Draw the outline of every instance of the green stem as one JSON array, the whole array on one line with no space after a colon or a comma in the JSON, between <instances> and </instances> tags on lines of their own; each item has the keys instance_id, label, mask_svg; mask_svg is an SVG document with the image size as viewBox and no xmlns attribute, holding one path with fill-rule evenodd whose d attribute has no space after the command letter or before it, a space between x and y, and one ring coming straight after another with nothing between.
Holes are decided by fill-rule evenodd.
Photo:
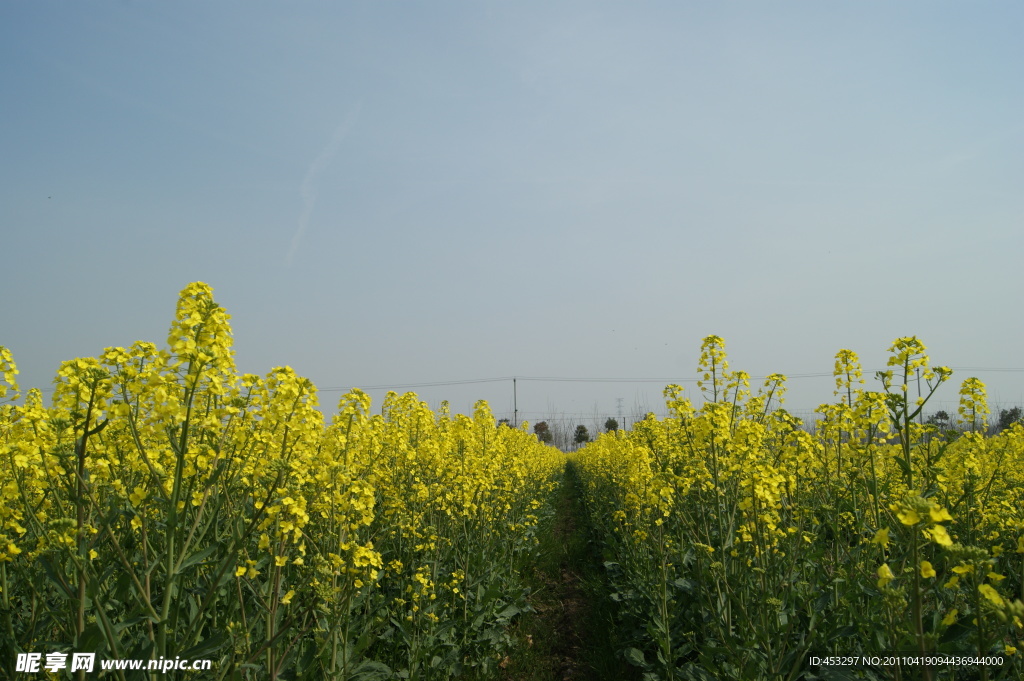
<instances>
[{"instance_id":1,"label":"green stem","mask_svg":"<svg viewBox=\"0 0 1024 681\"><path fill-rule=\"evenodd\" d=\"M922 657L927 653L923 627L921 600L921 577L918 557L919 553L919 539L916 526L914 532L914 539L912 545L912 564L914 577L912 605L915 631L919 653ZM931 681L932 676L930 667L924 666L923 671L925 681Z\"/></svg>"}]
</instances>

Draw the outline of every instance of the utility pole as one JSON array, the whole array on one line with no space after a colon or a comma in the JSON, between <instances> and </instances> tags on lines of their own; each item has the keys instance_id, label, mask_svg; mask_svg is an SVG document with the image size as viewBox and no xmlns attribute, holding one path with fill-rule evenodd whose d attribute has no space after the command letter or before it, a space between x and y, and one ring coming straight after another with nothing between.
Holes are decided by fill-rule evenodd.
<instances>
[{"instance_id":1,"label":"utility pole","mask_svg":"<svg viewBox=\"0 0 1024 681\"><path fill-rule=\"evenodd\" d=\"M513 427L518 428L519 426L517 403L517 380L515 376L513 380L514 412L514 416Z\"/></svg>"},{"instance_id":2,"label":"utility pole","mask_svg":"<svg viewBox=\"0 0 1024 681\"><path fill-rule=\"evenodd\" d=\"M619 418L618 421L622 430L626 430L626 426L623 417L623 404L624 398L618 397L616 399Z\"/></svg>"}]
</instances>

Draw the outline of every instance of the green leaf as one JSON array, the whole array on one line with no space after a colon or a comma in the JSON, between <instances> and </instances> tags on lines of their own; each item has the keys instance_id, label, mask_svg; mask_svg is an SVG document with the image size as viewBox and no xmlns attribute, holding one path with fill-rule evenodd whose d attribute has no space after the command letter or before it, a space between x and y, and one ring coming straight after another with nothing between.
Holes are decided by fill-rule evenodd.
<instances>
[{"instance_id":1,"label":"green leaf","mask_svg":"<svg viewBox=\"0 0 1024 681\"><path fill-rule=\"evenodd\" d=\"M86 626L76 645L76 650L101 652L106 650L106 642L101 629L98 623L95 622Z\"/></svg>"},{"instance_id":2,"label":"green leaf","mask_svg":"<svg viewBox=\"0 0 1024 681\"><path fill-rule=\"evenodd\" d=\"M647 669L649 666L645 659L644 653L640 650L633 647L625 649L624 654L625 660L634 666Z\"/></svg>"},{"instance_id":3,"label":"green leaf","mask_svg":"<svg viewBox=\"0 0 1024 681\"><path fill-rule=\"evenodd\" d=\"M694 580L687 578L679 578L670 583L684 593L691 594L696 592L698 585Z\"/></svg>"},{"instance_id":4,"label":"green leaf","mask_svg":"<svg viewBox=\"0 0 1024 681\"><path fill-rule=\"evenodd\" d=\"M213 656L228 640L228 634L220 634L201 641L193 647L178 654L182 658L189 659L208 658Z\"/></svg>"},{"instance_id":5,"label":"green leaf","mask_svg":"<svg viewBox=\"0 0 1024 681\"><path fill-rule=\"evenodd\" d=\"M521 612L523 611L520 608L513 604L507 606L498 613L498 618L503 618L510 619Z\"/></svg>"},{"instance_id":6,"label":"green leaf","mask_svg":"<svg viewBox=\"0 0 1024 681\"><path fill-rule=\"evenodd\" d=\"M219 544L214 543L202 550L190 556L182 562L178 569L179 572L198 563L203 561L220 548Z\"/></svg>"},{"instance_id":7,"label":"green leaf","mask_svg":"<svg viewBox=\"0 0 1024 681\"><path fill-rule=\"evenodd\" d=\"M850 625L846 626L840 627L833 631L829 636L830 641L843 638L855 637L858 631L857 627Z\"/></svg>"},{"instance_id":8,"label":"green leaf","mask_svg":"<svg viewBox=\"0 0 1024 681\"><path fill-rule=\"evenodd\" d=\"M367 660L361 663L356 667L352 676L352 681L386 681L392 677L392 670L386 665L377 661Z\"/></svg>"},{"instance_id":9,"label":"green leaf","mask_svg":"<svg viewBox=\"0 0 1024 681\"><path fill-rule=\"evenodd\" d=\"M127 628L146 621L152 621L153 617L147 616L139 616L118 622L113 625L113 630L118 633Z\"/></svg>"}]
</instances>

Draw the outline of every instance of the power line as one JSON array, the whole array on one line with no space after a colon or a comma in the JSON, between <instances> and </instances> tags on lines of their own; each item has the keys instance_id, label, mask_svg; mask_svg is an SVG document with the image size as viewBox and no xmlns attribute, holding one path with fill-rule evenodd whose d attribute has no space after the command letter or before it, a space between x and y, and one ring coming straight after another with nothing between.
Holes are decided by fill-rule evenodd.
<instances>
[{"instance_id":1,"label":"power line","mask_svg":"<svg viewBox=\"0 0 1024 681\"><path fill-rule=\"evenodd\" d=\"M506 376L502 377L396 384L361 386L363 390L391 389L461 385L510 381L601 383L695 383L703 379L692 377L565 377L555 376ZM962 367L950 367L955 371L1000 372L1024 372L1024 368ZM796 379L834 377L834 372L815 372L790 374L780 372L787 380ZM318 389L322 392L349 390L351 388L330 387ZM768 376L748 376L747 380L754 381L767 380Z\"/></svg>"},{"instance_id":2,"label":"power line","mask_svg":"<svg viewBox=\"0 0 1024 681\"><path fill-rule=\"evenodd\" d=\"M991 372L1024 372L1024 368L998 368L976 367L950 367L956 371L968 371Z\"/></svg>"},{"instance_id":3,"label":"power line","mask_svg":"<svg viewBox=\"0 0 1024 681\"><path fill-rule=\"evenodd\" d=\"M399 384L391 384L360 386L353 386L363 390L374 390L391 389L461 385L500 382L512 381L515 377L506 377L471 379ZM325 388L318 388L318 392L325 392L348 391L353 387L327 387Z\"/></svg>"},{"instance_id":4,"label":"power line","mask_svg":"<svg viewBox=\"0 0 1024 681\"><path fill-rule=\"evenodd\" d=\"M539 377L509 376L504 377L397 384L360 386L361 390L397 389L404 388L427 387L515 381L597 383L658 383L662 384L677 383L697 383L701 378L657 377ZM807 378L833 376L829 371L820 373L786 375L786 378ZM341 387L318 388L318 392L342 391L352 389ZM767 376L747 377L751 380L765 380Z\"/></svg>"},{"instance_id":5,"label":"power line","mask_svg":"<svg viewBox=\"0 0 1024 681\"><path fill-rule=\"evenodd\" d=\"M504 377L475 378L456 380L427 381L412 383L384 384L345 387L337 386L318 388L318 392L347 392L356 387L362 390L395 390L411 388L437 387L520 381L545 382L594 383L658 383L664 385L670 384L697 383L702 379L693 377L589 377L529 376L502 376ZM1002 367L951 367L954 371L967 372L1018 373L1024 372L1024 368ZM833 372L812 372L808 373L782 374L786 380L812 378L822 378L834 376ZM748 381L759 381L766 380L768 376L747 376ZM46 393L52 393L54 388L45 388L40 391Z\"/></svg>"}]
</instances>

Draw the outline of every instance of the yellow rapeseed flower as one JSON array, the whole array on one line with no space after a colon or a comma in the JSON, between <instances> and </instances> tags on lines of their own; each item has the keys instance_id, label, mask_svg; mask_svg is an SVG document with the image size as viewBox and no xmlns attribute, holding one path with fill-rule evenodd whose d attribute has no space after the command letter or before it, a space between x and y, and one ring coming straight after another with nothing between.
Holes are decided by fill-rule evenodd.
<instances>
[{"instance_id":1,"label":"yellow rapeseed flower","mask_svg":"<svg viewBox=\"0 0 1024 681\"><path fill-rule=\"evenodd\" d=\"M953 542L944 526L940 525L936 525L926 530L926 531L936 543L942 546L947 547L951 546Z\"/></svg>"},{"instance_id":2,"label":"yellow rapeseed flower","mask_svg":"<svg viewBox=\"0 0 1024 681\"><path fill-rule=\"evenodd\" d=\"M884 528L876 531L875 536L869 541L871 543L880 545L883 549L887 548L890 541L889 536L889 528Z\"/></svg>"},{"instance_id":3,"label":"yellow rapeseed flower","mask_svg":"<svg viewBox=\"0 0 1024 681\"><path fill-rule=\"evenodd\" d=\"M129 496L130 503L135 507L139 507L148 495L148 490L144 487L140 486L136 486L133 491Z\"/></svg>"},{"instance_id":4,"label":"yellow rapeseed flower","mask_svg":"<svg viewBox=\"0 0 1024 681\"><path fill-rule=\"evenodd\" d=\"M894 579L894 575L887 564L884 564L878 568L877 573L878 578L877 584L879 588L883 588Z\"/></svg>"},{"instance_id":5,"label":"yellow rapeseed flower","mask_svg":"<svg viewBox=\"0 0 1024 681\"><path fill-rule=\"evenodd\" d=\"M921 517L915 509L907 508L897 512L897 516L904 525L911 526L921 522Z\"/></svg>"},{"instance_id":6,"label":"yellow rapeseed flower","mask_svg":"<svg viewBox=\"0 0 1024 681\"><path fill-rule=\"evenodd\" d=\"M1002 607L1004 605L1004 601L995 589L990 584L983 584L978 587L979 592L992 603L998 607Z\"/></svg>"},{"instance_id":7,"label":"yellow rapeseed flower","mask_svg":"<svg viewBox=\"0 0 1024 681\"><path fill-rule=\"evenodd\" d=\"M936 573L932 565L929 561L922 561L920 567L920 573L923 578L931 578L936 576Z\"/></svg>"}]
</instances>

